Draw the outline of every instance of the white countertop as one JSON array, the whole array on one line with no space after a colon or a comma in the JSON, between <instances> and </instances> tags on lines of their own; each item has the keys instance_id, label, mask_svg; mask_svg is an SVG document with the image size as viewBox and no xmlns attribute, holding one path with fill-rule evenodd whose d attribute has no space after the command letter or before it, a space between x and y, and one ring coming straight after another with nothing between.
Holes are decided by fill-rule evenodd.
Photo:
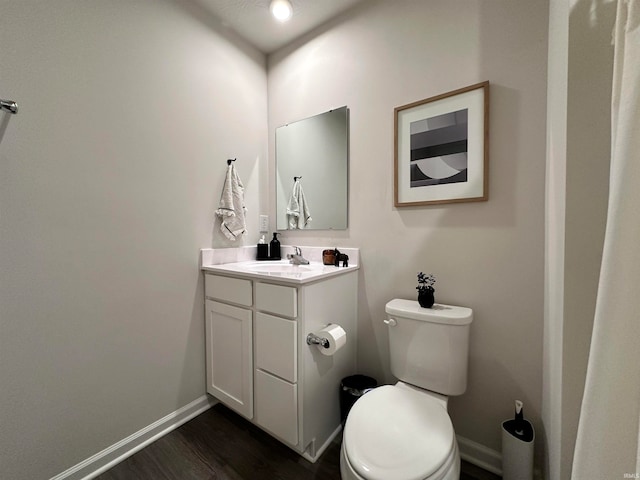
<instances>
[{"instance_id":1,"label":"white countertop","mask_svg":"<svg viewBox=\"0 0 640 480\"><path fill-rule=\"evenodd\" d=\"M339 267L323 265L321 261L321 251L327 247L301 247L304 257L311 261L309 265L293 265L287 260L272 261L268 260L258 261L254 260L256 247L242 247L238 249L202 249L201 254L201 269L206 272L230 275L246 278L271 280L280 283L300 285L351 272L359 269L359 250L351 248L339 249L341 253L346 253L349 257L348 267ZM286 253L293 253L293 247L287 246L282 246L282 255L286 257ZM233 259L241 261L224 261Z\"/></svg>"}]
</instances>

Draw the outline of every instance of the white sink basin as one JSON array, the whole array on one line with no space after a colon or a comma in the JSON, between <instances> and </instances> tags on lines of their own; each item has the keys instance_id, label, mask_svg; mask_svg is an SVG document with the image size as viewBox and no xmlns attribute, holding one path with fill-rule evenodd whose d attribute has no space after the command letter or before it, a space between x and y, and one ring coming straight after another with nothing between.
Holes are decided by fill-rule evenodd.
<instances>
[{"instance_id":1,"label":"white sink basin","mask_svg":"<svg viewBox=\"0 0 640 480\"><path fill-rule=\"evenodd\" d=\"M266 262L249 262L239 267L253 272L268 273L295 273L310 272L315 270L322 269L322 265L298 265L287 263L282 263Z\"/></svg>"}]
</instances>

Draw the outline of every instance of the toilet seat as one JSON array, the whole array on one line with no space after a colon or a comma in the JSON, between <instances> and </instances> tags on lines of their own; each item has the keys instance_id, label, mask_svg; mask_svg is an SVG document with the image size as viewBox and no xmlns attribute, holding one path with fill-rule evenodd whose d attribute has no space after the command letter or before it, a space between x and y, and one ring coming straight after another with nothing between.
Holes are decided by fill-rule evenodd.
<instances>
[{"instance_id":1,"label":"toilet seat","mask_svg":"<svg viewBox=\"0 0 640 480\"><path fill-rule=\"evenodd\" d=\"M349 413L344 432L343 453L350 468L360 477L370 480L387 480L395 478L410 480L421 480L429 478L442 478L457 456L457 451L453 427L447 412L440 402L426 394L413 390L387 385L375 389L365 395L356 402Z\"/></svg>"},{"instance_id":2,"label":"toilet seat","mask_svg":"<svg viewBox=\"0 0 640 480\"><path fill-rule=\"evenodd\" d=\"M454 452L444 464L432 475L427 480L460 480L460 461L458 448L456 442ZM356 473L346 457L344 443L340 453L340 464L341 480L367 480ZM395 476L394 476L386 480L405 480Z\"/></svg>"}]
</instances>

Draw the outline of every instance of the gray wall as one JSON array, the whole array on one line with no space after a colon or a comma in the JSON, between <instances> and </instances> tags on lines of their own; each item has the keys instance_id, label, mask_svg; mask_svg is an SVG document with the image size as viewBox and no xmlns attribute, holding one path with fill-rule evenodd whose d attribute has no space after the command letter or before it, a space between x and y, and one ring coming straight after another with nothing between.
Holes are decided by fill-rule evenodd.
<instances>
[{"instance_id":1,"label":"gray wall","mask_svg":"<svg viewBox=\"0 0 640 480\"><path fill-rule=\"evenodd\" d=\"M542 362L546 63L548 10L546 2L433 0L392 2L369 1L305 39L269 56L269 132L271 160L275 127L344 104L350 108L350 224L347 232L285 232L282 236L283 243L357 246L361 248L359 315L359 369L383 381L390 381L386 327L382 323L385 302L395 297L415 298L416 271L432 272L437 276L436 301L472 307L476 313L471 333L469 382L466 394L450 400L450 410L457 434L500 452L500 422L513 414L513 399L523 399L527 414L540 428ZM491 81L490 198L488 202L397 209L393 207L393 108L485 80ZM273 164L270 168L270 186L275 184ZM272 198L270 207L273 216L275 205Z\"/></svg>"},{"instance_id":2,"label":"gray wall","mask_svg":"<svg viewBox=\"0 0 640 480\"><path fill-rule=\"evenodd\" d=\"M213 229L213 213L218 201L228 157L236 157L240 175L246 185L252 244L256 241L258 206L268 198L259 180L266 153L266 76L264 56L233 38L208 15L187 1L24 0L0 2L0 96L18 101L19 115L0 114L0 464L2 479L48 479L199 397L205 393L202 279L198 267L199 248L226 244Z\"/></svg>"}]
</instances>

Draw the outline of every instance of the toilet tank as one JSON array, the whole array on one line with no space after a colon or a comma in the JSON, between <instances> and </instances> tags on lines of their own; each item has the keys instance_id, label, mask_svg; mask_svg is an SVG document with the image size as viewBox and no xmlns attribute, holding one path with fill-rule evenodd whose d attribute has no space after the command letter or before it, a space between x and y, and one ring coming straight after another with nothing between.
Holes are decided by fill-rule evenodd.
<instances>
[{"instance_id":1,"label":"toilet tank","mask_svg":"<svg viewBox=\"0 0 640 480\"><path fill-rule=\"evenodd\" d=\"M387 322L389 326L389 340L391 371L399 380L425 389L449 396L462 394L466 389L467 379L469 332L474 313L470 308L440 304L436 304L431 308L421 308L417 301L398 299L394 299L386 304Z\"/></svg>"}]
</instances>

